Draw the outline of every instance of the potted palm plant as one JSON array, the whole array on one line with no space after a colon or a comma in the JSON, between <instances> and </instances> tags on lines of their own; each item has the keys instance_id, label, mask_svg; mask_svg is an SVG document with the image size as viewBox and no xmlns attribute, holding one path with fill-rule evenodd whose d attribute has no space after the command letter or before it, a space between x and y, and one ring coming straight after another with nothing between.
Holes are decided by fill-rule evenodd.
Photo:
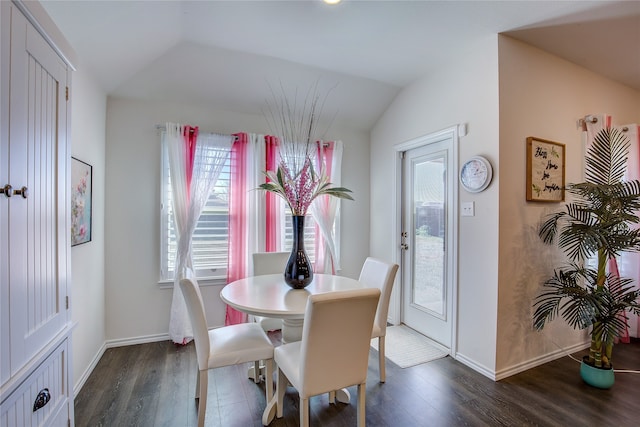
<instances>
[{"instance_id":1,"label":"potted palm plant","mask_svg":"<svg viewBox=\"0 0 640 427\"><path fill-rule=\"evenodd\" d=\"M639 291L633 285L632 279L619 277L615 268L607 270L607 264L623 252L636 252L640 250L640 230L634 225L639 223L638 212L640 205L640 180L624 181L629 148L629 141L623 133L613 128L605 128L596 134L594 141L587 153L585 170L586 182L568 185L566 191L574 197L561 211L548 215L539 228L539 235L545 244L557 243L569 260L566 265L555 270L553 276L544 283L544 291L535 299L533 321L535 329L540 330L559 314L573 329L589 329L591 338L589 353L583 359L580 371L585 382L598 388L610 388L614 383L612 359L614 343L627 325L626 312L640 314ZM598 261L592 267L594 256Z\"/></svg>"}]
</instances>

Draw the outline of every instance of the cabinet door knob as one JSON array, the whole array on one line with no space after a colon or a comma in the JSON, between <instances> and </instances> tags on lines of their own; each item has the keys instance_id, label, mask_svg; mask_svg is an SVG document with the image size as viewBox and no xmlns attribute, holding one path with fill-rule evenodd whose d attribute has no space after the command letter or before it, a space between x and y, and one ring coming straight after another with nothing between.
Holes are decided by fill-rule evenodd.
<instances>
[{"instance_id":1,"label":"cabinet door knob","mask_svg":"<svg viewBox=\"0 0 640 427\"><path fill-rule=\"evenodd\" d=\"M11 190L12 192L12 187L10 184L6 184L4 187L0 187L0 194L5 194L6 197L11 197L12 195Z\"/></svg>"},{"instance_id":2,"label":"cabinet door knob","mask_svg":"<svg viewBox=\"0 0 640 427\"><path fill-rule=\"evenodd\" d=\"M50 393L48 388L43 388L38 394L35 401L34 400L33 411L34 412L43 407L49 402L50 398Z\"/></svg>"},{"instance_id":3,"label":"cabinet door knob","mask_svg":"<svg viewBox=\"0 0 640 427\"><path fill-rule=\"evenodd\" d=\"M28 188L25 186L24 185L21 189L15 190L14 191L14 195L21 195L25 200L28 196Z\"/></svg>"}]
</instances>

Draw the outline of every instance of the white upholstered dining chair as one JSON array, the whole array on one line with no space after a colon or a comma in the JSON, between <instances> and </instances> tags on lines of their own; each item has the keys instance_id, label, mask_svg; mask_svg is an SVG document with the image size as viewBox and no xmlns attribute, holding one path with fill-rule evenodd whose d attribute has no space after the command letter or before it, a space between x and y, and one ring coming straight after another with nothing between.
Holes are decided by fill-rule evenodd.
<instances>
[{"instance_id":1,"label":"white upholstered dining chair","mask_svg":"<svg viewBox=\"0 0 640 427\"><path fill-rule=\"evenodd\" d=\"M373 288L358 289L311 295L307 301L302 337L301 341L284 344L274 349L274 358L278 372L276 390L277 405L276 416L280 419L283 415L283 400L288 383L297 389L299 396L300 426L309 426L309 401L310 397L355 385L357 385L357 418L359 427L365 426L365 408L366 382L371 331L380 294L380 290Z\"/></svg>"},{"instance_id":2,"label":"white upholstered dining chair","mask_svg":"<svg viewBox=\"0 0 640 427\"><path fill-rule=\"evenodd\" d=\"M249 362L253 362L258 359L265 361L266 371L265 377L266 403L270 401L273 395L273 354L274 348L270 340L260 326L254 323L248 323L226 326L214 329L208 330L202 297L197 283L190 279L180 279L180 287L184 296L187 308L193 329L198 369L198 374L196 382L196 398L198 402L198 427L204 426L206 411L208 380L208 374L210 369Z\"/></svg>"},{"instance_id":3,"label":"white upholstered dining chair","mask_svg":"<svg viewBox=\"0 0 640 427\"><path fill-rule=\"evenodd\" d=\"M260 252L256 253L253 253L253 276L281 273L283 274L288 260L290 256L290 252ZM254 316L253 319L266 331L282 329L282 319L259 316Z\"/></svg>"},{"instance_id":4,"label":"white upholstered dining chair","mask_svg":"<svg viewBox=\"0 0 640 427\"><path fill-rule=\"evenodd\" d=\"M385 360L385 341L388 313L390 297L398 268L398 264L390 263L384 261L373 257L368 257L364 263L358 280L367 287L374 287L380 289L381 293L377 308L376 315L371 336L372 339L378 338L379 370L379 374L380 382L384 383L386 381Z\"/></svg>"}]
</instances>

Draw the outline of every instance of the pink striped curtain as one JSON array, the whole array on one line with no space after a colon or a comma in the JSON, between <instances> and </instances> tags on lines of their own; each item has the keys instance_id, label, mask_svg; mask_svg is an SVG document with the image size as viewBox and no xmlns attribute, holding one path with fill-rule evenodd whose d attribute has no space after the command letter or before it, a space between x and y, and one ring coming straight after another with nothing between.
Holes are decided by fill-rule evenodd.
<instances>
[{"instance_id":1,"label":"pink striped curtain","mask_svg":"<svg viewBox=\"0 0 640 427\"><path fill-rule=\"evenodd\" d=\"M603 115L603 121L605 126L609 127L613 126L622 132L626 135L630 142L630 148L627 169L626 180L640 179L640 139L637 125L614 126L612 120L611 116ZM636 253L622 253L618 258L609 260L608 267L611 273L624 277L628 277L633 279L636 287L640 287L640 254ZM621 333L619 340L623 343L629 343L631 336L636 337L640 337L640 318L632 313L623 313L630 327Z\"/></svg>"},{"instance_id":2,"label":"pink striped curtain","mask_svg":"<svg viewBox=\"0 0 640 427\"><path fill-rule=\"evenodd\" d=\"M620 130L629 138L631 145L629 156L627 176L626 179L640 179L640 127L636 124L628 124L630 125L615 126ZM634 279L635 286L640 287L640 253L625 253L621 255L619 262L620 272L622 276ZM625 336L620 339L624 342L630 342L629 336L640 337L640 317L628 312L631 328Z\"/></svg>"},{"instance_id":3,"label":"pink striped curtain","mask_svg":"<svg viewBox=\"0 0 640 427\"><path fill-rule=\"evenodd\" d=\"M620 130L630 139L630 148L627 169L626 180L640 179L640 128L637 124L621 126L615 126L612 123L612 116L605 114L591 116L591 120L584 121L584 129L586 136L585 152L588 150L596 134L602 129L614 126ZM610 273L624 277L633 278L636 287L640 286L640 254L636 253L623 253L616 259L610 259L607 266ZM630 343L630 336L636 337L640 336L640 318L630 313L624 314L631 326L631 330L627 329L621 333L619 340L624 343Z\"/></svg>"},{"instance_id":4,"label":"pink striped curtain","mask_svg":"<svg viewBox=\"0 0 640 427\"><path fill-rule=\"evenodd\" d=\"M247 240L245 223L247 219L246 192L250 190L246 182L248 137L246 133L235 134L236 139L232 146L231 153L231 172L229 202L229 250L227 274L227 283L247 277ZM228 306L227 305L225 323L227 325L247 322L247 315Z\"/></svg>"},{"instance_id":5,"label":"pink striped curtain","mask_svg":"<svg viewBox=\"0 0 640 427\"><path fill-rule=\"evenodd\" d=\"M192 180L193 176L193 172L195 157L196 147L196 143L199 131L199 127L193 127L189 125L184 125L184 145L186 164L186 169L187 189L188 199L190 199L190 193Z\"/></svg>"},{"instance_id":6,"label":"pink striped curtain","mask_svg":"<svg viewBox=\"0 0 640 427\"><path fill-rule=\"evenodd\" d=\"M249 263L252 253L259 251L277 251L279 244L279 202L275 194L254 191L266 178L264 170L277 170L277 160L278 140L274 137L264 137L260 135L241 133L236 135L236 139L231 152L231 173L229 203L229 250L227 283L247 277L252 272ZM248 316L228 306L226 312L225 325L247 322Z\"/></svg>"}]
</instances>

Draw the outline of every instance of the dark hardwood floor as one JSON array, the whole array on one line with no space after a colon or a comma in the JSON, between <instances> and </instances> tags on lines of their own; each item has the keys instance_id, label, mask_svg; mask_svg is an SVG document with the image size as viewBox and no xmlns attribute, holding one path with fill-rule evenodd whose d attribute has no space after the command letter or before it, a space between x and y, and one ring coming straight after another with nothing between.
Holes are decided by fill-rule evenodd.
<instances>
[{"instance_id":1,"label":"dark hardwood floor","mask_svg":"<svg viewBox=\"0 0 640 427\"><path fill-rule=\"evenodd\" d=\"M387 383L379 384L377 371L378 353L372 349L370 355L366 402L367 426L599 426L631 427L640 425L640 374L617 372L615 385L609 390L599 390L584 384L579 376L579 364L566 357L497 382L492 381L449 357L402 370L387 359ZM194 398L196 371L195 345L177 346L168 341L110 349L106 351L75 400L75 426L146 426L189 427L197 425L197 410ZM265 404L264 383L257 385L247 378L247 365L215 369L210 374L206 426L261 426L261 415ZM351 404L329 404L327 394L311 398L311 426L356 426L356 387L351 387ZM615 361L618 369L640 370L640 342L636 340L632 344L616 346ZM284 417L273 421L270 426L299 426L297 391L290 387L285 398ZM279 337L272 334L272 339L277 342Z\"/></svg>"}]
</instances>

